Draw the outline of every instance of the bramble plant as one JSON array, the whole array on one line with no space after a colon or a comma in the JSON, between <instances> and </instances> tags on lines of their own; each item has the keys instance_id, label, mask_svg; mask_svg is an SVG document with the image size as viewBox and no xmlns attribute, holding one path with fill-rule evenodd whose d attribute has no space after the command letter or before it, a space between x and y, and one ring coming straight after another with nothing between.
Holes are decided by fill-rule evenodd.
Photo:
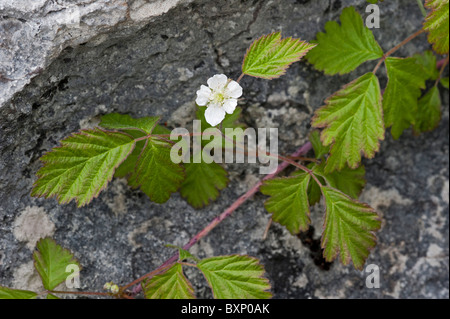
<instances>
[{"instance_id":1,"label":"bramble plant","mask_svg":"<svg viewBox=\"0 0 450 319\"><path fill-rule=\"evenodd\" d=\"M197 92L197 117L201 123L200 136L225 135L226 129L237 129L242 138L242 125L238 123L241 110L237 105L243 90L239 83L244 75L271 80L282 76L291 64L305 57L318 70L330 75L350 73L368 60L379 60L373 70L355 79L325 100L325 105L315 111L308 142L290 156L283 156L260 147L256 150L247 149L238 137L230 143L220 143L218 148L256 154L261 158L277 159L281 162L276 170L267 175L182 247L173 247L178 251L158 268L122 287L112 283L105 283L106 292L60 291L55 289L67 279L66 269L70 264L80 266L71 253L49 238L41 239L33 256L35 267L46 291L36 292L0 287L0 298L35 298L40 295L55 299L57 294L78 294L134 298L142 291L145 298L196 298L193 288L183 271L184 266L197 268L206 278L215 298L271 298L270 285L258 260L245 255L216 256L200 260L187 251L258 190L268 197L264 205L273 221L283 225L292 234L307 231L311 223L309 208L323 200L325 205L324 226L321 243L325 260L331 262L339 256L345 266L351 262L356 269L362 270L371 250L377 245L375 233L382 223L373 208L357 200L366 182L362 157L373 158L378 151L387 127L395 139L399 138L405 129L412 127L415 134L430 131L438 125L441 115L440 85L448 89L448 78L441 78L449 60L449 0L426 0L425 7L428 11L422 28L385 53L354 7L343 8L339 23L331 20L311 43L288 37L283 39L280 31L265 35L254 41L248 49L242 62L242 74L235 82L222 74L211 77ZM216 200L228 183L227 173L215 156L196 150L189 152L188 162L176 163L172 160L174 145L186 150L185 139L196 138L195 134L174 135L166 128L158 124L159 117L136 118L116 113L103 116L99 127L78 132L61 141L61 145L42 156L43 167L38 171L31 196L50 198L55 197L62 205L75 200L78 207L89 204L107 185L113 177L125 177L132 188L139 188L154 202L162 204L177 190L193 208L201 208ZM428 40L434 49L409 57L392 57L398 49L422 33L428 33ZM388 81L385 88L380 87L377 73L384 62ZM297 169L287 177L275 177L289 165ZM312 148L316 158L303 158ZM447 55L439 62L436 55ZM204 140L200 142L205 147L209 144Z\"/></svg>"}]
</instances>

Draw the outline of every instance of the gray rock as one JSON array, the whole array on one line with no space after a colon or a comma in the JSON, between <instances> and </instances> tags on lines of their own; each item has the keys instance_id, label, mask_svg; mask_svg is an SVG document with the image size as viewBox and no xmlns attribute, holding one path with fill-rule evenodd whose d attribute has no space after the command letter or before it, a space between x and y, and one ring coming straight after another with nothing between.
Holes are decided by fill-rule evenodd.
<instances>
[{"instance_id":1,"label":"gray rock","mask_svg":"<svg viewBox=\"0 0 450 319\"><path fill-rule=\"evenodd\" d=\"M282 29L284 35L312 40L328 20L337 20L342 8L342 1L270 1L225 0L163 1L47 1L0 1L0 285L21 288L39 288L39 283L30 263L35 236L51 235L60 243L73 251L83 266L81 277L82 288L99 291L107 281L125 284L155 268L173 253L165 244L183 245L261 177L255 165L229 165L231 183L216 202L201 210L194 210L176 193L163 206L153 203L140 191L131 190L124 180L117 179L89 205L78 209L74 203L59 206L54 199L37 199L29 196L40 163L38 159L72 132L95 125L101 115L113 112L127 113L133 116L161 115L169 127L184 125L193 119L195 92L211 75L222 72L234 78L239 77L242 58L250 42L263 34ZM258 193L191 250L200 257L239 253L258 257L266 268L276 298L449 298L448 230L449 148L448 115L448 90L442 95L444 112L440 126L432 132L415 137L408 131L396 142L388 134L377 157L366 161L368 184L361 199L376 208L383 218L383 226L378 235L378 244L366 263L379 265L381 274L381 288L367 289L365 283L367 274L336 262L331 265L323 264L316 249L323 216L320 206L312 212L316 232L298 239L278 225L272 225L266 239L262 238L269 216L263 208L264 196ZM372 69L375 62L367 63L351 74L329 77L315 70L304 61L292 66L284 77L272 81L244 78L243 121L250 126L279 127L281 153L290 153L306 141L313 111L322 105L324 99L350 80ZM385 51L421 27L421 14L415 2L403 0L381 3L381 28L373 31ZM197 272L189 270L188 275L192 280L199 297L212 297L205 281ZM399 51L398 56L406 56L429 48L423 35ZM364 16L365 1L351 0L344 5L355 5ZM81 15L73 22L73 10ZM29 223L42 225L37 230Z\"/></svg>"}]
</instances>

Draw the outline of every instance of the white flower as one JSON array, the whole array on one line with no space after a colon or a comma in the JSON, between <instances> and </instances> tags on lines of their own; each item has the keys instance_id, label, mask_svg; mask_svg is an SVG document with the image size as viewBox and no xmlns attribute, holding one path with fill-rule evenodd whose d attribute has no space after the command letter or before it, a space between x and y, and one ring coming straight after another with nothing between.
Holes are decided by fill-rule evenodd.
<instances>
[{"instance_id":1,"label":"white flower","mask_svg":"<svg viewBox=\"0 0 450 319\"><path fill-rule=\"evenodd\" d=\"M230 80L223 74L217 74L207 80L208 87L204 85L201 85L200 90L196 91L197 95L196 103L200 106L207 106L205 113L205 119L211 126L215 126L222 122L226 113L231 114L233 113L237 105L237 100L242 94L242 88L236 81Z\"/></svg>"}]
</instances>

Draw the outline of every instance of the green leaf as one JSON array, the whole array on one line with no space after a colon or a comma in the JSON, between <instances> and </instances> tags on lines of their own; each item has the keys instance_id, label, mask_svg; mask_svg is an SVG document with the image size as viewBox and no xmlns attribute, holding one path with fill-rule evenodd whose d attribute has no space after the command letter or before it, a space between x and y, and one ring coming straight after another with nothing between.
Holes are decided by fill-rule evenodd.
<instances>
[{"instance_id":1,"label":"green leaf","mask_svg":"<svg viewBox=\"0 0 450 319\"><path fill-rule=\"evenodd\" d=\"M38 241L37 244L37 251L33 252L34 265L42 280L44 287L48 290L52 290L65 281L70 273L66 272L66 267L74 264L81 268L78 262L70 251L63 248L50 238L46 238Z\"/></svg>"},{"instance_id":2,"label":"green leaf","mask_svg":"<svg viewBox=\"0 0 450 319\"><path fill-rule=\"evenodd\" d=\"M146 142L136 162L136 168L130 176L128 181L131 186L135 188L139 187L144 193L148 195L151 200L157 203L164 203L170 198L170 194L177 191L183 181L185 176L183 168L181 165L173 163L170 157L171 144L156 138L150 137Z\"/></svg>"},{"instance_id":3,"label":"green leaf","mask_svg":"<svg viewBox=\"0 0 450 319\"><path fill-rule=\"evenodd\" d=\"M135 143L135 147L131 153L119 166L115 171L114 176L115 177L117 178L128 177L134 172L139 156L142 152L144 145L145 147L146 141L142 140Z\"/></svg>"},{"instance_id":4,"label":"green leaf","mask_svg":"<svg viewBox=\"0 0 450 319\"><path fill-rule=\"evenodd\" d=\"M328 75L341 74L347 73L355 69L364 62L369 60L380 59L383 55L383 51L376 41L371 30L364 26L363 20L353 7L348 7L343 9L342 13L340 17L341 22L341 26L335 21L328 21L325 26L326 33L319 32L317 35L317 41L318 45L307 54L308 61L314 65L316 69L323 71Z\"/></svg>"},{"instance_id":5,"label":"green leaf","mask_svg":"<svg viewBox=\"0 0 450 319\"><path fill-rule=\"evenodd\" d=\"M446 78L441 78L440 82L442 85L444 87L448 89L449 89L449 77L444 77Z\"/></svg>"},{"instance_id":6,"label":"green leaf","mask_svg":"<svg viewBox=\"0 0 450 319\"><path fill-rule=\"evenodd\" d=\"M324 170L324 163L321 164L314 166L312 170L315 174L324 178L326 182L326 184L343 192L353 198L357 199L361 193L366 183L365 176L365 167L362 165L355 169L350 169L347 165L340 171L334 171L330 173L326 174Z\"/></svg>"},{"instance_id":7,"label":"green leaf","mask_svg":"<svg viewBox=\"0 0 450 319\"><path fill-rule=\"evenodd\" d=\"M14 289L9 288L1 286L0 287L0 299L34 299L37 297L37 293L31 291Z\"/></svg>"},{"instance_id":8,"label":"green leaf","mask_svg":"<svg viewBox=\"0 0 450 319\"><path fill-rule=\"evenodd\" d=\"M187 259L191 259L197 262L199 259L191 254L190 252L186 250L181 247L169 244L167 244L166 247L177 249L179 252L179 261L182 261Z\"/></svg>"},{"instance_id":9,"label":"green leaf","mask_svg":"<svg viewBox=\"0 0 450 319\"><path fill-rule=\"evenodd\" d=\"M425 132L430 131L437 127L440 121L441 117L441 102L439 90L435 85L418 101L418 107L417 111L415 115L416 116L415 123L413 129L415 134L419 134Z\"/></svg>"},{"instance_id":10,"label":"green leaf","mask_svg":"<svg viewBox=\"0 0 450 319\"><path fill-rule=\"evenodd\" d=\"M328 187L323 187L322 190L324 194L326 206L326 212L322 242L323 253L326 260L330 261L334 260L339 252L343 264L349 264L351 259L355 268L361 270L371 250L376 244L376 239L374 232L380 228L381 223L377 215L371 207L352 199L338 190Z\"/></svg>"},{"instance_id":11,"label":"green leaf","mask_svg":"<svg viewBox=\"0 0 450 319\"><path fill-rule=\"evenodd\" d=\"M105 128L118 130L126 132L134 137L139 137L147 135L152 133L157 124L161 117L144 117L136 119L127 114L111 113L103 116L99 125Z\"/></svg>"},{"instance_id":12,"label":"green leaf","mask_svg":"<svg viewBox=\"0 0 450 319\"><path fill-rule=\"evenodd\" d=\"M52 294L47 294L46 299L60 299L60 298Z\"/></svg>"},{"instance_id":13,"label":"green leaf","mask_svg":"<svg viewBox=\"0 0 450 319\"><path fill-rule=\"evenodd\" d=\"M392 126L391 132L394 139L398 139L404 130L408 128L415 123L415 119L417 108L418 99L421 94L421 89L425 88L426 73L418 65L415 58L396 58L388 57L385 62L388 78L387 86L383 96L383 100L384 118L386 127Z\"/></svg>"},{"instance_id":14,"label":"green leaf","mask_svg":"<svg viewBox=\"0 0 450 319\"><path fill-rule=\"evenodd\" d=\"M426 74L425 80L435 80L439 77L439 72L437 68L437 61L436 56L432 53L434 52L427 50L429 51L426 51L421 54L416 54L413 56L416 60L418 64L422 66L423 70Z\"/></svg>"},{"instance_id":15,"label":"green leaf","mask_svg":"<svg viewBox=\"0 0 450 319\"><path fill-rule=\"evenodd\" d=\"M207 163L206 164L203 159L200 163L185 163L186 178L181 186L180 191L181 196L187 200L189 204L196 208L200 208L208 204L212 201L216 200L219 195L219 191L225 188L228 184L227 171L221 166L215 162Z\"/></svg>"},{"instance_id":16,"label":"green leaf","mask_svg":"<svg viewBox=\"0 0 450 319\"><path fill-rule=\"evenodd\" d=\"M309 206L313 206L319 202L320 202L321 197L322 195L320 186L317 183L314 179L311 179L309 184L307 194L308 194ZM324 179L320 176L316 176L322 185L326 183L325 182ZM302 172L302 174L307 174L303 172Z\"/></svg>"},{"instance_id":17,"label":"green leaf","mask_svg":"<svg viewBox=\"0 0 450 319\"><path fill-rule=\"evenodd\" d=\"M313 130L309 135L309 139L313 147L316 158L319 159L323 157L328 154L330 150L330 146L325 146L323 145L321 140L320 139L320 132L317 130Z\"/></svg>"},{"instance_id":18,"label":"green leaf","mask_svg":"<svg viewBox=\"0 0 450 319\"><path fill-rule=\"evenodd\" d=\"M325 169L326 173L342 169L347 165L352 169L357 168L361 160L361 153L368 158L372 158L379 149L379 140L384 140L384 130L382 114L381 96L379 84L377 77L372 73L367 73L345 86L339 91L325 101L326 105L317 110L312 122L312 126L325 128L321 134L321 139L324 146L332 145Z\"/></svg>"},{"instance_id":19,"label":"green leaf","mask_svg":"<svg viewBox=\"0 0 450 319\"><path fill-rule=\"evenodd\" d=\"M449 0L427 0L425 4L426 7L431 10L427 16L425 20L423 29L429 32L428 37L428 41L433 44L433 48L437 53L441 54L445 54L449 53Z\"/></svg>"},{"instance_id":20,"label":"green leaf","mask_svg":"<svg viewBox=\"0 0 450 319\"><path fill-rule=\"evenodd\" d=\"M271 297L271 293L267 291L270 287L269 281L263 277L264 273L264 269L257 259L248 256L233 255L229 256L221 256L204 259L197 264L198 268L201 270L213 291L214 298L219 299L267 299Z\"/></svg>"},{"instance_id":21,"label":"green leaf","mask_svg":"<svg viewBox=\"0 0 450 319\"><path fill-rule=\"evenodd\" d=\"M55 148L50 152L46 153L40 160L45 164L37 173L38 179L33 185L32 196L49 198L56 197L60 203L67 203L75 199L79 207L88 203L104 189L112 178L116 169L134 149L135 143L132 137L127 134L116 132L108 132L98 129L91 129L76 133L61 142L61 146Z\"/></svg>"},{"instance_id":22,"label":"green leaf","mask_svg":"<svg viewBox=\"0 0 450 319\"><path fill-rule=\"evenodd\" d=\"M260 189L261 192L266 195L271 196L265 203L265 207L268 212L272 214L272 220L285 226L292 234L296 234L302 231L306 231L311 223L308 196L308 189L311 176L305 173L285 178L275 178L264 182Z\"/></svg>"},{"instance_id":23,"label":"green leaf","mask_svg":"<svg viewBox=\"0 0 450 319\"><path fill-rule=\"evenodd\" d=\"M242 67L242 72L247 75L267 79L272 79L277 78L284 74L289 65L300 60L305 54L315 46L299 39L287 38L281 39L281 33L277 32L261 37L253 42L247 51Z\"/></svg>"},{"instance_id":24,"label":"green leaf","mask_svg":"<svg viewBox=\"0 0 450 319\"><path fill-rule=\"evenodd\" d=\"M177 263L163 273L152 277L152 278L143 282L143 289L146 299L195 299L194 291L191 284L183 273L181 264Z\"/></svg>"}]
</instances>

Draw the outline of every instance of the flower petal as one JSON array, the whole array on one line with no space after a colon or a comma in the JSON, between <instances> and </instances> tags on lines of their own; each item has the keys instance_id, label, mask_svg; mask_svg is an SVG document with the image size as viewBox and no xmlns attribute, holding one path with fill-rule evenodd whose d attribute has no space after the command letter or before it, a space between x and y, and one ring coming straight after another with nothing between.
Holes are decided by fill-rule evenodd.
<instances>
[{"instance_id":1,"label":"flower petal","mask_svg":"<svg viewBox=\"0 0 450 319\"><path fill-rule=\"evenodd\" d=\"M223 109L227 112L225 113L231 114L233 113L237 105L237 100L233 98L225 100L223 104Z\"/></svg>"},{"instance_id":2,"label":"flower petal","mask_svg":"<svg viewBox=\"0 0 450 319\"><path fill-rule=\"evenodd\" d=\"M204 85L201 85L201 89L196 92L197 93L197 97L196 101L197 105L201 106L205 106L208 102L211 96L212 90Z\"/></svg>"},{"instance_id":3,"label":"flower petal","mask_svg":"<svg viewBox=\"0 0 450 319\"><path fill-rule=\"evenodd\" d=\"M213 90L219 90L223 88L227 83L227 76L223 74L217 74L207 80L208 86Z\"/></svg>"},{"instance_id":4,"label":"flower petal","mask_svg":"<svg viewBox=\"0 0 450 319\"><path fill-rule=\"evenodd\" d=\"M229 97L234 98L238 98L242 95L243 91L242 87L235 81L231 81L227 86L225 90L225 94Z\"/></svg>"},{"instance_id":5,"label":"flower petal","mask_svg":"<svg viewBox=\"0 0 450 319\"><path fill-rule=\"evenodd\" d=\"M222 122L225 117L225 111L223 108L214 106L215 105L211 105L206 109L205 114L205 118L208 123L213 127L217 125Z\"/></svg>"}]
</instances>

